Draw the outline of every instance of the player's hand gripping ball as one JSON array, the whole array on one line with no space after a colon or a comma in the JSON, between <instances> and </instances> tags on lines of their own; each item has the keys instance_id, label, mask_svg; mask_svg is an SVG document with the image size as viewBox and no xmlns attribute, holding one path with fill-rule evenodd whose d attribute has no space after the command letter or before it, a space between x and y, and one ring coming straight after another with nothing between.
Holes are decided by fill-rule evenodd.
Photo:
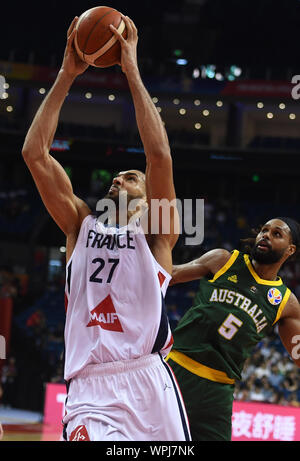
<instances>
[{"instance_id":1,"label":"player's hand gripping ball","mask_svg":"<svg viewBox=\"0 0 300 461\"><path fill-rule=\"evenodd\" d=\"M99 6L85 11L79 18L76 25L76 31L74 39L75 48L79 57L88 64L97 67L109 67L121 63L121 47L119 42L109 27L111 23L126 40L127 36L126 26L121 16L120 12L112 8L104 6Z\"/></svg>"}]
</instances>

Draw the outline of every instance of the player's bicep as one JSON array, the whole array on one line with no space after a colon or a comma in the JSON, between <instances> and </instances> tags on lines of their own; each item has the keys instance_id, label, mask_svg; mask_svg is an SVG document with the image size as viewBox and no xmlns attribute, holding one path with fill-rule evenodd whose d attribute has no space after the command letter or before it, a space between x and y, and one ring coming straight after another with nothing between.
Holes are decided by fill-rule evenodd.
<instances>
[{"instance_id":1,"label":"player's bicep","mask_svg":"<svg viewBox=\"0 0 300 461\"><path fill-rule=\"evenodd\" d=\"M223 249L215 249L208 252L196 259L190 262L181 265L173 266L172 278L171 285L195 280L200 279L210 274L214 275L227 263L230 258L230 254L227 250Z\"/></svg>"},{"instance_id":2,"label":"player's bicep","mask_svg":"<svg viewBox=\"0 0 300 461\"><path fill-rule=\"evenodd\" d=\"M151 230L155 229L157 234L158 233L169 240L173 249L178 237L180 231L179 212L178 214L175 189L173 179L173 175L172 160L171 156L166 154L161 159L147 162L146 173L146 189L147 199L149 206L149 215L151 218Z\"/></svg>"},{"instance_id":3,"label":"player's bicep","mask_svg":"<svg viewBox=\"0 0 300 461\"><path fill-rule=\"evenodd\" d=\"M34 180L43 202L49 213L57 224L66 235L76 231L80 224L78 208L78 204L69 178L62 166L50 155L46 155L41 159L26 162Z\"/></svg>"},{"instance_id":4,"label":"player's bicep","mask_svg":"<svg viewBox=\"0 0 300 461\"><path fill-rule=\"evenodd\" d=\"M170 201L176 199L175 189L173 179L173 168L171 155L165 154L158 158L148 161L147 160L146 175L146 181L147 199L166 199Z\"/></svg>"}]
</instances>

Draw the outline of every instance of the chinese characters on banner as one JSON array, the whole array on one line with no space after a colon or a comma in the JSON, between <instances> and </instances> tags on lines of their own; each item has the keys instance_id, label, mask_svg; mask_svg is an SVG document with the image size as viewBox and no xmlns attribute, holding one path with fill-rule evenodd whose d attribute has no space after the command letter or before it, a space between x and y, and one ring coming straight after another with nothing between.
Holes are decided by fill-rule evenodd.
<instances>
[{"instance_id":1,"label":"chinese characters on banner","mask_svg":"<svg viewBox=\"0 0 300 461\"><path fill-rule=\"evenodd\" d=\"M232 421L232 441L239 441L300 441L300 408L260 403L240 402L234 402Z\"/></svg>"}]
</instances>

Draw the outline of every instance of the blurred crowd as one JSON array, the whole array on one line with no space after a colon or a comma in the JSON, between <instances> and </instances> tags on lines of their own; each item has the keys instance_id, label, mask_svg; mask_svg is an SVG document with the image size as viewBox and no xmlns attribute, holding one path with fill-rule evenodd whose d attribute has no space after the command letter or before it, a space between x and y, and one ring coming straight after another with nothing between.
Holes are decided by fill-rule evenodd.
<instances>
[{"instance_id":1,"label":"blurred crowd","mask_svg":"<svg viewBox=\"0 0 300 461\"><path fill-rule=\"evenodd\" d=\"M236 384L235 395L235 400L246 401L252 401L300 407L300 370L294 363L281 344L277 331L262 340L246 363L242 375L242 380Z\"/></svg>"}]
</instances>

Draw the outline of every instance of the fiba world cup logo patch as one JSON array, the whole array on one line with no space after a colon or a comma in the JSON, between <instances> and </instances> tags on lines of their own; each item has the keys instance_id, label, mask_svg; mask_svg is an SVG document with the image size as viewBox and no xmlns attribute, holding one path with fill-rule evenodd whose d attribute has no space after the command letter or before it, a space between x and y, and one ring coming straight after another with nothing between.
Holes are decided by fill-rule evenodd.
<instances>
[{"instance_id":1,"label":"fiba world cup logo patch","mask_svg":"<svg viewBox=\"0 0 300 461\"><path fill-rule=\"evenodd\" d=\"M279 305L282 300L282 295L280 291L276 288L270 288L267 294L267 297L269 301L272 305Z\"/></svg>"}]
</instances>

